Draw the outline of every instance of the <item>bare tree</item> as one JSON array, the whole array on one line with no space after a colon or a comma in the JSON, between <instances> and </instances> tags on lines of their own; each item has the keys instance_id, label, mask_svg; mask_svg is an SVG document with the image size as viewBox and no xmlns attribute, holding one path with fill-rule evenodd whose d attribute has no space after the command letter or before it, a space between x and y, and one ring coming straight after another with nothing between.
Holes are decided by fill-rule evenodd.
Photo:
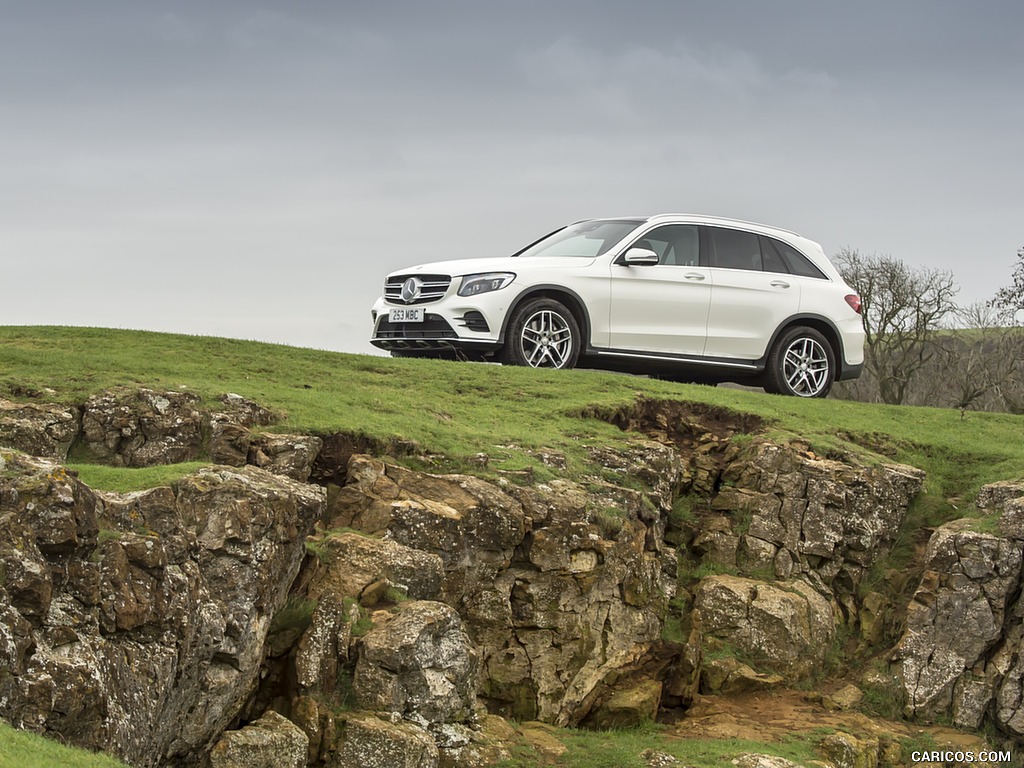
<instances>
[{"instance_id":1,"label":"bare tree","mask_svg":"<svg viewBox=\"0 0 1024 768\"><path fill-rule=\"evenodd\" d=\"M1012 276L1012 285L1001 288L997 293L993 303L999 308L1016 312L1024 309L1024 247L1020 247L1017 254L1018 260Z\"/></svg>"},{"instance_id":2,"label":"bare tree","mask_svg":"<svg viewBox=\"0 0 1024 768\"><path fill-rule=\"evenodd\" d=\"M965 411L969 409L1011 411L1019 404L1021 397L1020 375L1024 367L1024 338L1014 320L1015 312L1011 309L1001 309L989 302L972 304L957 311L959 331L949 336L946 343L939 349L942 360L942 388L947 404Z\"/></svg>"},{"instance_id":3,"label":"bare tree","mask_svg":"<svg viewBox=\"0 0 1024 768\"><path fill-rule=\"evenodd\" d=\"M951 272L910 267L900 260L888 255L865 255L854 249L844 249L835 257L836 264L845 279L858 293L862 302L862 320L866 336L866 354L865 367L878 386L878 399L890 404L904 403L910 383L938 352L936 333L957 309L954 298L958 290Z\"/></svg>"}]
</instances>

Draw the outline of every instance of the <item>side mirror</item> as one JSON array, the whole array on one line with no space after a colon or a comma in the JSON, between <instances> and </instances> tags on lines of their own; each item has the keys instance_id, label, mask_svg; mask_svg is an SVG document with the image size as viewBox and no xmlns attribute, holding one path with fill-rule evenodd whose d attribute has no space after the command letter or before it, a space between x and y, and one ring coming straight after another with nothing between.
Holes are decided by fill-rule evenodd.
<instances>
[{"instance_id":1,"label":"side mirror","mask_svg":"<svg viewBox=\"0 0 1024 768\"><path fill-rule=\"evenodd\" d=\"M659 263L659 256L654 251L640 247L632 247L623 256L622 264L633 266L656 265Z\"/></svg>"}]
</instances>

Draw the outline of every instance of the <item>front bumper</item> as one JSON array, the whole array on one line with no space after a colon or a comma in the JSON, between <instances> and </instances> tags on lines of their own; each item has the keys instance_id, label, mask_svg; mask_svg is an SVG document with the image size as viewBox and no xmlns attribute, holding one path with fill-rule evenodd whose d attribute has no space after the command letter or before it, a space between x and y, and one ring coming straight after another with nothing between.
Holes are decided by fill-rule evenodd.
<instances>
[{"instance_id":1,"label":"front bumper","mask_svg":"<svg viewBox=\"0 0 1024 768\"><path fill-rule=\"evenodd\" d=\"M501 346L500 325L496 326L502 314L486 306L468 307L460 302L456 307L454 302L443 300L424 307L425 313L423 322L402 322L394 323L390 321L390 310L408 307L388 303L383 298L378 300L371 311L374 326L371 342L376 347L387 350L420 350L424 351L455 349L482 352L498 350Z\"/></svg>"}]
</instances>

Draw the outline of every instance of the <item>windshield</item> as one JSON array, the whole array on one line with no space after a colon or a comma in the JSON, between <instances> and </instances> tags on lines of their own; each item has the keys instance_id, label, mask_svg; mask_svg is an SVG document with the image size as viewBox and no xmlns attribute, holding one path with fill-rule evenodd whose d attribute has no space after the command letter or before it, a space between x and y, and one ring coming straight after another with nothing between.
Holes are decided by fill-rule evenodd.
<instances>
[{"instance_id":1,"label":"windshield","mask_svg":"<svg viewBox=\"0 0 1024 768\"><path fill-rule=\"evenodd\" d=\"M555 232L540 240L514 255L518 257L534 257L538 256L592 258L599 256L605 253L643 222L639 220L597 220L576 223Z\"/></svg>"}]
</instances>

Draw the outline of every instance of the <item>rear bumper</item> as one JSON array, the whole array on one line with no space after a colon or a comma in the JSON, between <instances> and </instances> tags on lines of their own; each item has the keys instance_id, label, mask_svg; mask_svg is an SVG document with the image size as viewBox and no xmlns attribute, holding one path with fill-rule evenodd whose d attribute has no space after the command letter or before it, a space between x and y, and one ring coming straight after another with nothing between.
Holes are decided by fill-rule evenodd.
<instances>
[{"instance_id":1,"label":"rear bumper","mask_svg":"<svg viewBox=\"0 0 1024 768\"><path fill-rule=\"evenodd\" d=\"M837 378L837 380L849 380L858 378L862 373L864 366L863 362L855 365L845 364L842 367L841 373Z\"/></svg>"}]
</instances>

